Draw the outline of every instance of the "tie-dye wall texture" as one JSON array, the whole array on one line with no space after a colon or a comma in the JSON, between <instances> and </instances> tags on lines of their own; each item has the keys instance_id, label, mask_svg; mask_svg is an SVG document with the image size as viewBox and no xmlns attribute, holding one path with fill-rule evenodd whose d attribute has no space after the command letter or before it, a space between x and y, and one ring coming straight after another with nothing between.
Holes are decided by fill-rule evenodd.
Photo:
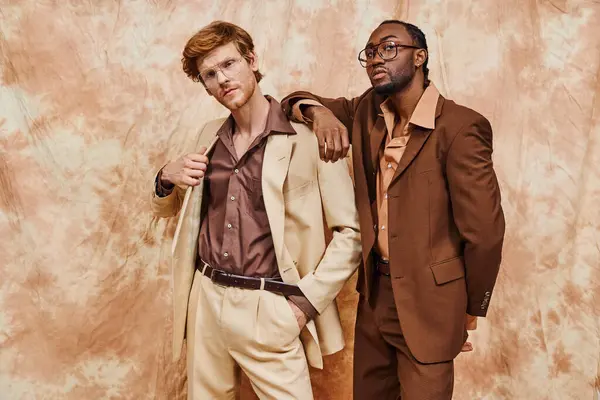
<instances>
[{"instance_id":1,"label":"tie-dye wall texture","mask_svg":"<svg viewBox=\"0 0 600 400\"><path fill-rule=\"evenodd\" d=\"M356 96L369 86L367 77L355 58L371 31L383 19L404 18L422 27L429 41L431 77L444 95L479 111L489 118L495 131L495 162L501 185L507 228L503 266L488 316L471 335L475 350L457 357L455 399L592 399L600 381L600 307L600 5L597 1L447 0L395 1L382 0L212 1L62 1L0 0L0 399L185 399L185 363L170 363L170 309L169 248L176 221L151 221L147 193L155 170L190 146L199 125L225 112L180 70L180 52L189 35L215 18L229 20L246 28L254 36L265 77L262 88L279 99L293 90L306 89L330 96ZM351 344L356 298L351 281L339 299L349 344L347 350L326 359L326 369L313 374L316 399L351 399ZM246 386L244 398L251 398Z\"/></svg>"}]
</instances>

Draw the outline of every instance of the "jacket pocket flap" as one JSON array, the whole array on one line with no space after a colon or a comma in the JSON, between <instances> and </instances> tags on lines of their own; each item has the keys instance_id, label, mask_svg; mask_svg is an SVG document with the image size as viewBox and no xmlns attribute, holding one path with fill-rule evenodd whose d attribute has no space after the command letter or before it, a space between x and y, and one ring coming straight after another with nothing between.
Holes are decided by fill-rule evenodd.
<instances>
[{"instance_id":1,"label":"jacket pocket flap","mask_svg":"<svg viewBox=\"0 0 600 400\"><path fill-rule=\"evenodd\" d=\"M441 285L463 277L464 277L465 273L462 257L456 257L431 265L430 267L433 274L434 279L437 285Z\"/></svg>"},{"instance_id":2,"label":"jacket pocket flap","mask_svg":"<svg viewBox=\"0 0 600 400\"><path fill-rule=\"evenodd\" d=\"M309 181L301 185L290 189L284 187L283 192L284 197L284 201L286 202L302 197L312 191L315 186L313 181Z\"/></svg>"}]
</instances>

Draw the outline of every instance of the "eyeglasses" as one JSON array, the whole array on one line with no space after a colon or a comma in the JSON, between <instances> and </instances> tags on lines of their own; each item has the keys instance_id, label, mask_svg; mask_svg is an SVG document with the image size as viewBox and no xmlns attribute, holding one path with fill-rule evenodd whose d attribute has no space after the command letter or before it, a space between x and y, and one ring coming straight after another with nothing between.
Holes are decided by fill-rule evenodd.
<instances>
[{"instance_id":1,"label":"eyeglasses","mask_svg":"<svg viewBox=\"0 0 600 400\"><path fill-rule=\"evenodd\" d=\"M218 71L221 71L225 77L231 79L235 77L240 73L242 65L241 60L243 59L239 58L235 59L231 58L221 62L215 66L205 69L199 72L198 78L202 80L207 87L215 87L219 85L218 80Z\"/></svg>"},{"instance_id":2,"label":"eyeglasses","mask_svg":"<svg viewBox=\"0 0 600 400\"><path fill-rule=\"evenodd\" d=\"M410 45L398 44L394 42L390 41L385 41L378 44L379 45L370 46L362 50L358 55L358 59L362 67L366 68L368 63L372 62L376 54L380 56L382 60L387 61L394 59L398 53L398 48L407 48L420 49L420 47Z\"/></svg>"}]
</instances>

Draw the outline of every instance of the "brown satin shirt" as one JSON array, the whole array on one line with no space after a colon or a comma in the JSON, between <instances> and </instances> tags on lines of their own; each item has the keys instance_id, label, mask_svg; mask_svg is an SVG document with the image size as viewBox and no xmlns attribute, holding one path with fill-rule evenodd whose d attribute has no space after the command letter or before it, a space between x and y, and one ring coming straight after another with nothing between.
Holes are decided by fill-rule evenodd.
<instances>
[{"instance_id":1,"label":"brown satin shirt","mask_svg":"<svg viewBox=\"0 0 600 400\"><path fill-rule=\"evenodd\" d=\"M198 256L214 268L237 275L281 280L278 267L270 228L263 197L261 184L264 153L269 135L281 134L296 134L277 101L269 96L265 96L271 104L264 132L253 141L244 155L238 159L233 140L235 125L233 117L229 117L217 133L218 139L209 157L210 161L204 179L204 195L203 216L198 241ZM317 315L317 311L304 296L290 296L289 298L311 319Z\"/></svg>"},{"instance_id":2,"label":"brown satin shirt","mask_svg":"<svg viewBox=\"0 0 600 400\"><path fill-rule=\"evenodd\" d=\"M210 156L210 162L206 173L204 186L205 190L204 197L207 207L200 230L199 239L199 256L213 267L238 275L276 279L280 279L268 218L263 200L261 183L263 158L268 136L274 134L296 134L281 111L277 112L278 105L271 99L271 107L264 132L256 138L242 157L238 159L233 140L234 121L231 116L217 132L218 139Z\"/></svg>"}]
</instances>

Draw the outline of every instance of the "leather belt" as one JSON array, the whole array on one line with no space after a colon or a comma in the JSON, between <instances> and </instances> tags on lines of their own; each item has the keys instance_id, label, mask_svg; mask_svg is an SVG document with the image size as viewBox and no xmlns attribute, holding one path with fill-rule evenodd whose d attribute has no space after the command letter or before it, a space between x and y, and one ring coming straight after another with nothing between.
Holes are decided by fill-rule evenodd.
<instances>
[{"instance_id":1,"label":"leather belt","mask_svg":"<svg viewBox=\"0 0 600 400\"><path fill-rule=\"evenodd\" d=\"M244 276L232 274L213 268L207 263L198 258L196 262L196 267L201 273L209 278L212 282L223 286L234 287L252 290L264 290L279 293L285 296L305 296L298 286L270 279Z\"/></svg>"},{"instance_id":2,"label":"leather belt","mask_svg":"<svg viewBox=\"0 0 600 400\"><path fill-rule=\"evenodd\" d=\"M382 259L380 255L374 252L373 253L373 259L376 271L380 274L386 276L391 276L389 261L387 260Z\"/></svg>"}]
</instances>

